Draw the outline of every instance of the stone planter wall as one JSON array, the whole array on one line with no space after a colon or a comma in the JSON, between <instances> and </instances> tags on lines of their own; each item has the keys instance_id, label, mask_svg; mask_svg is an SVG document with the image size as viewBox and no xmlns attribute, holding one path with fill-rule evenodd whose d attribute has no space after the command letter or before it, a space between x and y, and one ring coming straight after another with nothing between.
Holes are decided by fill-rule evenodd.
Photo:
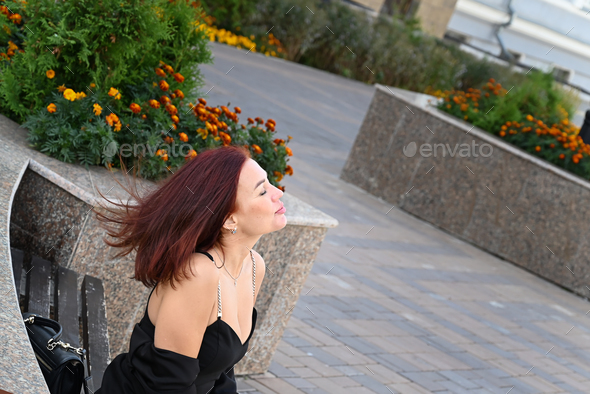
<instances>
[{"instance_id":1,"label":"stone planter wall","mask_svg":"<svg viewBox=\"0 0 590 394\"><path fill-rule=\"evenodd\" d=\"M590 235L590 183L583 179L531 155L482 130L448 115L425 103L425 95L411 95L404 98L397 90L377 85L375 94L340 177L372 194L481 248L516 264L582 296L590 297ZM447 144L452 151L457 143L458 148L453 158L447 149L445 157L439 145L436 157L424 150L425 155L420 155L421 144ZM403 148L415 141L418 150L412 158L405 155ZM462 145L476 146L474 157L472 147L468 158L466 149L460 156ZM480 151L481 144L490 144L491 150L487 147Z\"/></svg>"}]
</instances>

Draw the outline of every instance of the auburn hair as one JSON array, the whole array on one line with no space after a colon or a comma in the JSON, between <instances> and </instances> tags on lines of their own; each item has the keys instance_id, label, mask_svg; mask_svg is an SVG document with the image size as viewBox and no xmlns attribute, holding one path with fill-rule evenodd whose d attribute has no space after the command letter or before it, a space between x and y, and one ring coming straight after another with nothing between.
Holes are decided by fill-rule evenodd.
<instances>
[{"instance_id":1,"label":"auburn hair","mask_svg":"<svg viewBox=\"0 0 590 394\"><path fill-rule=\"evenodd\" d=\"M188 277L186 270L190 256L197 249L208 250L223 239L222 226L226 219L238 209L236 202L239 179L242 167L251 156L249 150L242 146L233 146L229 145L205 150L184 164L178 171L166 178L155 183L157 187L143 196L137 192L136 171L133 172L134 187L128 182L128 187L119 184L132 197L126 202L117 202L109 200L99 192L102 197L115 206L106 206L100 205L103 211L95 210L96 217L102 227L113 240L104 239L105 243L111 247L123 249L113 257L124 257L136 249L135 272L133 279L140 281L147 287L153 287L158 282L170 282L174 289L174 282Z\"/></svg>"}]
</instances>

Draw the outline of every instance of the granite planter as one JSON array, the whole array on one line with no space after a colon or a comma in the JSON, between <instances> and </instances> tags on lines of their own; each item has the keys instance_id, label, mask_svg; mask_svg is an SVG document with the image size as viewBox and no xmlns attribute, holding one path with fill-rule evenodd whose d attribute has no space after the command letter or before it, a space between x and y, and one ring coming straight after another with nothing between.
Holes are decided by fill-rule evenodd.
<instances>
[{"instance_id":1,"label":"granite planter","mask_svg":"<svg viewBox=\"0 0 590 394\"><path fill-rule=\"evenodd\" d=\"M587 235L590 224L590 182L578 177L506 143L502 139L440 111L428 103L428 96L401 92L378 84L372 101L340 177L399 208L439 227L493 254L505 259L582 296L590 297L590 267L590 239ZM432 149L419 149L424 144L428 144L439 153L435 156ZM412 143L416 143L416 150L412 156ZM454 156L449 153L458 146Z\"/></svg>"}]
</instances>

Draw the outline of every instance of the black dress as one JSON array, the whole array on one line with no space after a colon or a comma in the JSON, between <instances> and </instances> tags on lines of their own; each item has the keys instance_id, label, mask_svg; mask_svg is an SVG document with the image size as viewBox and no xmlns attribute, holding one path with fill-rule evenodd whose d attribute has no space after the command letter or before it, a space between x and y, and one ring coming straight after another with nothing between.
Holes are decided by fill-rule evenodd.
<instances>
[{"instance_id":1,"label":"black dress","mask_svg":"<svg viewBox=\"0 0 590 394\"><path fill-rule=\"evenodd\" d=\"M234 364L241 360L247 351L249 341L256 325L257 311L254 306L252 314L252 328L247 340L242 344L237 334L225 321L221 320L221 305L218 301L218 319L206 328L198 356L194 358L154 346L154 336L155 328L148 317L147 304L143 319L135 326L130 339L129 352L120 354L108 365L104 373L101 388L94 394L137 394L141 393L152 394L160 393L179 394L237 394L237 387L234 375ZM255 295L255 259L251 252L253 264L253 292ZM196 251L205 254L213 261L213 257L207 252ZM218 300L220 300L220 286L218 282ZM157 284L150 294L149 299Z\"/></svg>"}]
</instances>

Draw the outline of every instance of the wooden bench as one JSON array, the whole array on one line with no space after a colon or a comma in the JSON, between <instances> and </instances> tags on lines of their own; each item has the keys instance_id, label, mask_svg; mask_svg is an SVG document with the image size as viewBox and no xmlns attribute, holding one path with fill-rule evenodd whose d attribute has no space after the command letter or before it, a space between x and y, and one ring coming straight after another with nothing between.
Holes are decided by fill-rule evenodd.
<instances>
[{"instance_id":1,"label":"wooden bench","mask_svg":"<svg viewBox=\"0 0 590 394\"><path fill-rule=\"evenodd\" d=\"M14 276L21 312L32 312L57 321L63 326L62 341L76 347L82 346L86 350L88 366L92 378L89 382L89 387L92 393L99 389L101 384L103 375L108 363L109 355L109 346L107 329L106 310L103 285L100 279L87 275L83 278L80 301L78 295L77 276L76 272L54 264L37 256L33 256L30 262L24 262L24 252L18 249L11 248L11 252ZM25 286L20 286L22 280Z\"/></svg>"}]
</instances>

